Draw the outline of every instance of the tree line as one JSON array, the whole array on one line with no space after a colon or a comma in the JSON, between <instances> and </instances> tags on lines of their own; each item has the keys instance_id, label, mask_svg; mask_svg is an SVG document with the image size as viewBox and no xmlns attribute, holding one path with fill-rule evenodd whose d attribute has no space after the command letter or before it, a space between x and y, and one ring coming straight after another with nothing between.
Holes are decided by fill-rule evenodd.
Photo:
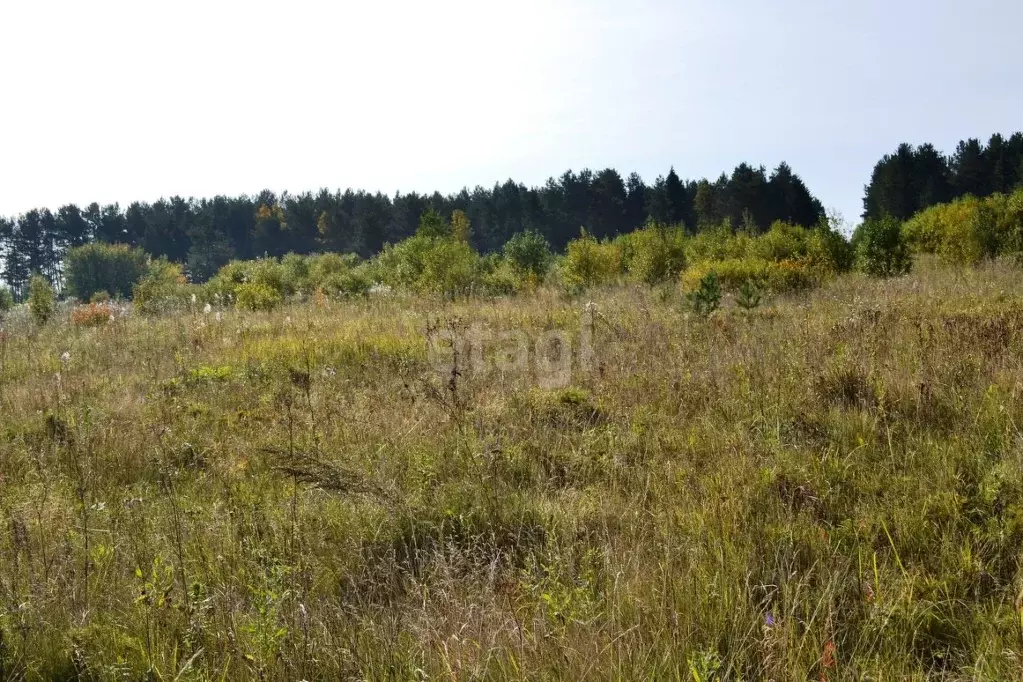
<instances>
[{"instance_id":1,"label":"tree line","mask_svg":"<svg viewBox=\"0 0 1023 682\"><path fill-rule=\"evenodd\" d=\"M952 155L945 155L929 143L916 146L903 142L893 154L885 155L874 167L869 184L865 188L863 218L868 219L888 216L904 222L922 210L968 195L982 199L996 193L1006 194L1023 185L1023 133L1017 132L1007 138L1000 134L993 134L986 145L974 138L960 141Z\"/></svg>"},{"instance_id":2,"label":"tree line","mask_svg":"<svg viewBox=\"0 0 1023 682\"><path fill-rule=\"evenodd\" d=\"M192 281L205 281L231 260L298 253L351 252L367 258L381 251L385 243L396 243L414 234L423 214L430 209L444 216L462 210L472 225L471 245L480 252L497 252L515 234L528 230L541 234L558 251L583 230L599 239L612 238L639 228L651 219L664 225L683 225L690 233L725 222L752 233L765 232L776 219L811 227L824 218L824 207L787 163L780 163L772 172L744 163L715 180L683 181L673 168L649 185L635 172L624 178L615 169L569 171L535 188L509 180L492 188L477 187L449 195L412 193L389 195L355 190L275 194L267 189L253 196L188 199L176 196L151 203L135 202L127 206L90 204L84 208L71 204L55 210L35 209L13 218L0 218L0 274L20 298L32 273L39 273L60 287L64 253L92 241L126 244L183 265Z\"/></svg>"}]
</instances>

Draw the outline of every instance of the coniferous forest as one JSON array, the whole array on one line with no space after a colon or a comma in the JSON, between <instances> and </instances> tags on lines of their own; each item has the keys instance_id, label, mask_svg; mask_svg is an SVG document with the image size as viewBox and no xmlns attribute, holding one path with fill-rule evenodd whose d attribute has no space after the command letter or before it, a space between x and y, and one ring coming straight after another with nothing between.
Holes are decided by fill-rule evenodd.
<instances>
[{"instance_id":1,"label":"coniferous forest","mask_svg":"<svg viewBox=\"0 0 1023 682\"><path fill-rule=\"evenodd\" d=\"M41 208L0 220L0 274L17 298L23 297L31 273L38 273L60 287L64 254L70 249L93 241L126 244L182 265L192 281L206 281L229 261L292 253L343 252L368 257L414 234L423 214L431 209L444 216L460 209L472 224L471 246L484 253L498 251L516 232L535 231L559 251L582 230L599 239L610 238L641 228L648 220L665 225L683 225L690 234L726 223L736 232L763 233L776 221L811 227L826 217L822 203L788 164L781 162L772 172L744 163L714 180L682 180L674 168L648 185L636 172L624 178L616 169L569 171L535 188L510 180L490 188L463 189L455 195L407 193L391 196L354 189L280 194L267 190L251 196L196 198L169 197L151 203L68 205L55 209ZM986 145L976 139L962 140L950 156L925 143L917 147L904 143L877 163L865 188L863 219L890 217L904 221L926 208L964 196L984 197L1023 186L1023 133L994 134Z\"/></svg>"},{"instance_id":2,"label":"coniferous forest","mask_svg":"<svg viewBox=\"0 0 1023 682\"><path fill-rule=\"evenodd\" d=\"M947 156L930 144L923 144L917 147L903 142L893 154L885 155L874 168L864 196L864 218L880 218L887 215L903 221L931 206L969 195L980 198L996 193L1007 193L1023 184L1023 133L1017 132L1007 139L1001 133L992 135L987 145L973 138L959 142L952 156Z\"/></svg>"},{"instance_id":3,"label":"coniferous forest","mask_svg":"<svg viewBox=\"0 0 1023 682\"><path fill-rule=\"evenodd\" d=\"M714 181L683 181L673 168L650 186L634 173L624 179L616 170L567 172L537 188L510 181L487 188L464 189L455 195L406 193L392 196L355 190L278 195L268 190L253 196L161 199L151 204L64 206L56 210L37 209L11 219L0 219L0 247L3 253L3 277L15 292L22 292L32 271L58 282L63 252L91 241L127 244L184 265L193 281L205 281L230 260L324 251L356 253L366 258L379 252L385 243L395 243L414 234L424 212L431 209L444 216L461 209L473 225L472 245L481 252L498 251L514 233L531 230L542 234L557 251L584 229L596 238L609 238L639 228L650 218L662 224L685 225L693 230L727 220L734 226L760 233L777 220L813 226L825 215L822 206L788 165L782 162L773 172L743 164Z\"/></svg>"}]
</instances>

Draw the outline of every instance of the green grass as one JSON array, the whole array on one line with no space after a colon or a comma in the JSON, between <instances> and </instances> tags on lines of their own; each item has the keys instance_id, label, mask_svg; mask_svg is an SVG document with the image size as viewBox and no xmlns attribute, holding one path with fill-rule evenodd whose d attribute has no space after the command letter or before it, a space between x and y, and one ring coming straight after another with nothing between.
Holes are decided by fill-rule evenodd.
<instances>
[{"instance_id":1,"label":"green grass","mask_svg":"<svg viewBox=\"0 0 1023 682\"><path fill-rule=\"evenodd\" d=\"M452 302L395 295L339 304L290 306L271 313L126 317L96 328L75 328L57 319L41 329L8 329L0 344L0 679L359 680L452 679L771 680L1019 679L1023 652L1020 559L1023 536L1023 407L1023 279L1008 264L953 271L924 261L913 275L885 282L844 275L818 289L743 312L729 299L708 319L686 312L679 291L619 286L572 299L551 290L504 300ZM578 336L588 301L595 303L595 364L562 387L542 388L544 377L496 371L441 375L428 362L426 330L436 325L524 331L533 340L552 328Z\"/></svg>"}]
</instances>

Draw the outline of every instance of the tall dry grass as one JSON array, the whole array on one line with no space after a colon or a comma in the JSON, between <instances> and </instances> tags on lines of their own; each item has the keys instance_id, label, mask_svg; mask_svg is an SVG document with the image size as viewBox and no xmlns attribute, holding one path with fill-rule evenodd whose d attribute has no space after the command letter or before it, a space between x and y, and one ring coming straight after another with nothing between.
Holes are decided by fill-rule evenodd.
<instances>
[{"instance_id":1,"label":"tall dry grass","mask_svg":"<svg viewBox=\"0 0 1023 682\"><path fill-rule=\"evenodd\" d=\"M0 348L0 679L536 679L696 680L1017 679L1021 676L1020 541L1023 537L1023 443L1019 435L1023 309L1019 272L1005 265L953 271L925 262L912 277L880 282L846 275L812 293L773 300L750 314L729 306L707 319L685 313L679 292L638 287L597 290L578 300L547 290L509 300L452 302L397 296L258 312L123 318L93 328L54 323L40 331L7 329ZM426 329L480 325L495 331L520 330L533 339L554 328L577 338L592 300L595 363L561 388L540 388L544 377L489 368L439 374L428 362Z\"/></svg>"}]
</instances>

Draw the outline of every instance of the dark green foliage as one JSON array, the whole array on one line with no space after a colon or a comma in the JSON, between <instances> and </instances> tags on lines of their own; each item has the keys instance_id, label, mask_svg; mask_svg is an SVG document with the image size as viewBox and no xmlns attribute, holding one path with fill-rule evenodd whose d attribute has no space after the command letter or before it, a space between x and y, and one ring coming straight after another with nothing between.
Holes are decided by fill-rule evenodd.
<instances>
[{"instance_id":1,"label":"dark green foliage","mask_svg":"<svg viewBox=\"0 0 1023 682\"><path fill-rule=\"evenodd\" d=\"M105 292L112 297L130 298L134 286L147 272L149 258L143 250L123 245L112 245L98 242L70 249L65 258L65 272L67 291L69 295L85 301L98 292Z\"/></svg>"},{"instance_id":2,"label":"dark green foliage","mask_svg":"<svg viewBox=\"0 0 1023 682\"><path fill-rule=\"evenodd\" d=\"M649 218L668 226L684 225L688 231L729 218L738 227L746 217L750 231L765 232L776 219L814 226L823 215L819 203L785 163L768 179L763 169L741 164L730 175L722 174L716 182L685 180L673 169L649 186L634 172L625 179L616 169L569 171L535 188L509 180L490 188L478 187L451 195L407 193L390 196L353 190L279 195L266 189L254 196L187 199L178 196L126 206L90 204L83 209L71 204L60 208L55 215L45 210L30 211L11 220L0 219L0 249L3 278L18 299L23 298L30 271L40 272L54 283L60 283L61 263L68 250L94 241L126 244L183 265L192 281L205 282L230 261L327 251L355 253L366 259L418 232L431 236L446 236L454 229L447 217L460 210L466 218L457 222L477 253L497 253L512 236L529 230L543 236L553 251L561 251L583 228L599 239L611 239L641 227Z\"/></svg>"},{"instance_id":3,"label":"dark green foliage","mask_svg":"<svg viewBox=\"0 0 1023 682\"><path fill-rule=\"evenodd\" d=\"M539 280L543 280L553 260L553 255L546 239L536 231L530 230L517 233L504 245L504 255L519 274L532 274Z\"/></svg>"},{"instance_id":4,"label":"dark green foliage","mask_svg":"<svg viewBox=\"0 0 1023 682\"><path fill-rule=\"evenodd\" d=\"M52 316L55 306L55 295L52 287L46 278L38 274L33 274L30 279L29 286L28 303L31 316L36 323L41 325L46 323Z\"/></svg>"},{"instance_id":5,"label":"dark green foliage","mask_svg":"<svg viewBox=\"0 0 1023 682\"><path fill-rule=\"evenodd\" d=\"M366 296L374 283L367 274L360 270L355 269L332 274L324 282L322 288L324 293L335 298L352 298Z\"/></svg>"},{"instance_id":6,"label":"dark green foliage","mask_svg":"<svg viewBox=\"0 0 1023 682\"><path fill-rule=\"evenodd\" d=\"M879 218L886 215L905 221L926 208L968 195L983 198L997 192L1008 193L1023 183L1023 133L1016 132L1007 140L1000 134L993 135L986 146L976 139L961 140L951 158L944 156L928 143L915 148L908 144L901 144L894 154L884 156L874 168L870 182L865 189L863 218Z\"/></svg>"},{"instance_id":7,"label":"dark green foliage","mask_svg":"<svg viewBox=\"0 0 1023 682\"><path fill-rule=\"evenodd\" d=\"M452 226L434 209L430 208L423 213L420 220L415 234L429 237L448 237L452 235Z\"/></svg>"},{"instance_id":8,"label":"dark green foliage","mask_svg":"<svg viewBox=\"0 0 1023 682\"><path fill-rule=\"evenodd\" d=\"M708 316L719 308L721 296L721 289L716 272L711 271L704 276L700 281L698 288L688 294L687 298L694 311L701 316Z\"/></svg>"},{"instance_id":9,"label":"dark green foliage","mask_svg":"<svg viewBox=\"0 0 1023 682\"><path fill-rule=\"evenodd\" d=\"M860 270L869 275L877 277L892 277L908 273L912 267L912 255L903 235L901 222L889 216L883 218L866 220L857 228L852 241L856 252L857 264Z\"/></svg>"},{"instance_id":10,"label":"dark green foliage","mask_svg":"<svg viewBox=\"0 0 1023 682\"><path fill-rule=\"evenodd\" d=\"M0 286L0 314L7 312L14 306L14 299L13 294L9 288L5 286Z\"/></svg>"},{"instance_id":11,"label":"dark green foliage","mask_svg":"<svg viewBox=\"0 0 1023 682\"><path fill-rule=\"evenodd\" d=\"M821 222L825 215L821 202L812 195L800 177L794 173L789 165L783 162L777 167L768 180L767 189L768 213L771 218L802 226L812 226Z\"/></svg>"},{"instance_id":12,"label":"dark green foliage","mask_svg":"<svg viewBox=\"0 0 1023 682\"><path fill-rule=\"evenodd\" d=\"M736 302L743 310L751 310L756 308L760 305L762 296L760 288L753 280L747 280L741 285L736 297Z\"/></svg>"}]
</instances>

